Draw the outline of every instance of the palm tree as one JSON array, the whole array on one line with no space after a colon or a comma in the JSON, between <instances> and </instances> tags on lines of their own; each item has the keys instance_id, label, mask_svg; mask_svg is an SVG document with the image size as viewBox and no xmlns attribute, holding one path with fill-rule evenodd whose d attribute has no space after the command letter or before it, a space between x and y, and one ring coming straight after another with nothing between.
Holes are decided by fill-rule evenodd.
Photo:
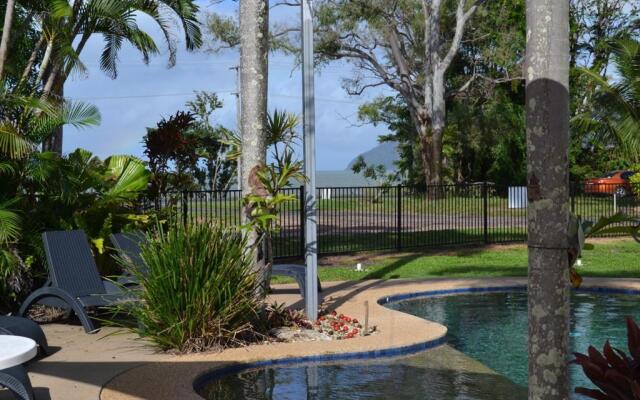
<instances>
[{"instance_id":1,"label":"palm tree","mask_svg":"<svg viewBox=\"0 0 640 400\"><path fill-rule=\"evenodd\" d=\"M587 113L581 114L574 118L574 122L577 128L593 134L595 139L615 148L632 163L640 163L640 41L628 38L617 40L611 44L614 68L616 72L616 80L610 80L590 69L581 69L581 74L591 82L596 88L594 101L595 107Z\"/></svg>"},{"instance_id":2,"label":"palm tree","mask_svg":"<svg viewBox=\"0 0 640 400\"><path fill-rule=\"evenodd\" d=\"M179 29L184 30L187 50L194 50L202 44L201 34L197 17L198 7L194 0L75 0L71 3L67 0L24 0L19 2L31 12L36 13L38 23L41 27L41 37L23 73L23 77L28 76L34 65L39 65L36 81L36 85L41 86L42 98L62 99L64 83L73 72L82 73L86 71L80 60L80 56L89 39L98 33L104 37L104 46L100 59L100 67L110 78L116 78L118 73L117 65L119 52L126 41L141 53L144 63L148 62L150 56L158 54L159 50L153 39L136 22L139 15L147 15L160 27L169 51L169 67L176 63L177 44L175 32ZM58 131L44 147L60 153L62 149L62 132Z\"/></svg>"},{"instance_id":3,"label":"palm tree","mask_svg":"<svg viewBox=\"0 0 640 400\"><path fill-rule=\"evenodd\" d=\"M10 34L15 6L15 0L7 0L5 13L3 26L3 30L2 35L0 39L0 79L2 79L5 64L7 59Z\"/></svg>"},{"instance_id":4,"label":"palm tree","mask_svg":"<svg viewBox=\"0 0 640 400\"><path fill-rule=\"evenodd\" d=\"M257 176L258 171L265 165L266 157L267 98L268 54L269 47L268 42L269 33L268 29L269 4L268 0L242 0L240 4L240 35L241 111L240 129L242 140L242 154L241 163L243 196L265 196L266 194ZM270 256L256 246L261 240L260 235L255 231L250 235L249 244L255 253L254 260L255 268L263 283L261 290L261 295L266 295L270 268L268 260ZM248 223L252 218L252 210L247 207L243 219Z\"/></svg>"},{"instance_id":5,"label":"palm tree","mask_svg":"<svg viewBox=\"0 0 640 400\"><path fill-rule=\"evenodd\" d=\"M568 373L569 291L568 233L569 219L568 162L569 118L569 0L527 0L527 46L526 57L527 85L526 90L529 212L528 216L529 276L528 282L529 332L529 400L567 400L569 391Z\"/></svg>"}]
</instances>

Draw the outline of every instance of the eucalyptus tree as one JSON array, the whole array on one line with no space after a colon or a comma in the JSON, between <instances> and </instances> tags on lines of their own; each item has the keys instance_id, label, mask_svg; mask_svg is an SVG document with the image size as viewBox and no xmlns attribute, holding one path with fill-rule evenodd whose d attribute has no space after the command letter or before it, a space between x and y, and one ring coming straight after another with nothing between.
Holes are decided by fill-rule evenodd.
<instances>
[{"instance_id":1,"label":"eucalyptus tree","mask_svg":"<svg viewBox=\"0 0 640 400\"><path fill-rule=\"evenodd\" d=\"M168 48L169 66L173 66L176 61L177 44L176 31L180 29L184 30L186 47L190 50L198 48L202 41L198 18L198 6L194 0L75 0L71 2L67 0L49 0L43 1L19 0L19 5L35 14L37 23L41 28L41 37L24 70L23 77L27 77L35 65L38 71L36 81L40 88L42 98L62 99L65 80L73 73L86 74L86 69L80 60L80 56L90 38L98 34L104 37L104 45L100 58L100 67L110 78L117 78L118 55L124 43L129 43L142 54L143 60L146 64L150 57L160 53L156 43L150 35L138 25L138 16L145 15L151 18L161 30ZM60 153L62 148L62 133L60 130L45 147Z\"/></svg>"},{"instance_id":2,"label":"eucalyptus tree","mask_svg":"<svg viewBox=\"0 0 640 400\"><path fill-rule=\"evenodd\" d=\"M384 86L396 92L408 108L413 126L419 140L420 153L426 185L437 184L441 182L443 136L446 123L447 99L452 93L465 90L481 75L480 71L456 87L447 87L446 74L458 54L468 24L484 0L458 0L451 2L436 0L320 0L318 4L319 42L316 49L325 59L343 59L352 62L358 71L354 77L346 81L346 90L353 95L359 95L369 88Z\"/></svg>"},{"instance_id":3,"label":"eucalyptus tree","mask_svg":"<svg viewBox=\"0 0 640 400\"><path fill-rule=\"evenodd\" d=\"M242 193L244 197L253 196L261 197L267 195L265 188L259 179L258 174L266 164L267 129L267 105L269 34L269 0L244 0L240 2L239 25L240 65L241 83L240 87L241 109L240 128L242 141L241 146ZM259 245L261 238L257 230L253 230L250 235L249 242L254 252L254 264L257 272L260 276L259 282L263 282L260 295L266 295L268 289L266 285L270 274L269 255L265 253L265 247ZM253 219L253 207L246 207L242 217L246 223Z\"/></svg>"},{"instance_id":4,"label":"eucalyptus tree","mask_svg":"<svg viewBox=\"0 0 640 400\"><path fill-rule=\"evenodd\" d=\"M569 0L527 0L526 103L527 120L528 184L528 196L529 200L528 221L529 271L528 277L529 315L529 400L568 400L569 389L568 365L570 292L569 286L569 204L568 146L569 140Z\"/></svg>"}]
</instances>

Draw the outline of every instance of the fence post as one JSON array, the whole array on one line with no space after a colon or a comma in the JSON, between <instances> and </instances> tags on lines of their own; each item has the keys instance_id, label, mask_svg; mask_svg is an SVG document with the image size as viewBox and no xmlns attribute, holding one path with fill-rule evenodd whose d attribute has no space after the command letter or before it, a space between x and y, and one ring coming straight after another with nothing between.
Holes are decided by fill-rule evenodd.
<instances>
[{"instance_id":1,"label":"fence post","mask_svg":"<svg viewBox=\"0 0 640 400\"><path fill-rule=\"evenodd\" d=\"M402 187L399 183L396 187L397 214L396 229L396 248L398 251L402 249L402 237L401 239L402 233Z\"/></svg>"},{"instance_id":2,"label":"fence post","mask_svg":"<svg viewBox=\"0 0 640 400\"><path fill-rule=\"evenodd\" d=\"M186 190L182 192L182 208L183 226L187 228L187 224L188 204L188 193Z\"/></svg>"},{"instance_id":3,"label":"fence post","mask_svg":"<svg viewBox=\"0 0 640 400\"><path fill-rule=\"evenodd\" d=\"M482 187L483 197L483 229L484 243L489 245L488 222L488 186L485 180Z\"/></svg>"},{"instance_id":4,"label":"fence post","mask_svg":"<svg viewBox=\"0 0 640 400\"><path fill-rule=\"evenodd\" d=\"M305 244L305 229L306 211L305 190L305 186L301 185L299 189L299 200L300 222L299 238L300 242L300 256L304 257L306 253Z\"/></svg>"}]
</instances>

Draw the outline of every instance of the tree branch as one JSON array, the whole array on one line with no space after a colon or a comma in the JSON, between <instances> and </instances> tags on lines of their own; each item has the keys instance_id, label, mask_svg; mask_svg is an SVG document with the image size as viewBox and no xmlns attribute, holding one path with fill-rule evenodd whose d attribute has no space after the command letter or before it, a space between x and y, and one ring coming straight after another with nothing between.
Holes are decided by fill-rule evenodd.
<instances>
[{"instance_id":1,"label":"tree branch","mask_svg":"<svg viewBox=\"0 0 640 400\"><path fill-rule=\"evenodd\" d=\"M484 0L476 0L472 6L465 12L466 0L458 0L458 4L456 12L456 26L454 36L450 46L445 56L438 65L438 69L444 72L448 69L453 59L458 52L464 33L465 27L468 21L476 11L478 7Z\"/></svg>"}]
</instances>

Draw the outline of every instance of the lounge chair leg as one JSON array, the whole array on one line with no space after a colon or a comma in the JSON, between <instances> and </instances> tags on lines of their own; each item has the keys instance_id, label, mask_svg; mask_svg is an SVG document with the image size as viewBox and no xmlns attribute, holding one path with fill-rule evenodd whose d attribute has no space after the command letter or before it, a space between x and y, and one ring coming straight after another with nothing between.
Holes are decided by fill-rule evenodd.
<instances>
[{"instance_id":1,"label":"lounge chair leg","mask_svg":"<svg viewBox=\"0 0 640 400\"><path fill-rule=\"evenodd\" d=\"M20 365L2 370L0 370L0 385L8 389L16 395L20 400L34 400L34 396L32 386L29 378L24 368Z\"/></svg>"},{"instance_id":2,"label":"lounge chair leg","mask_svg":"<svg viewBox=\"0 0 640 400\"><path fill-rule=\"evenodd\" d=\"M88 315L84 307L78 301L62 290L54 287L44 287L37 290L30 294L22 304L19 311L19 316L25 316L30 306L36 303L40 300L47 297L53 297L62 300L70 306L79 319L84 328L86 333L95 333L98 331Z\"/></svg>"}]
</instances>

